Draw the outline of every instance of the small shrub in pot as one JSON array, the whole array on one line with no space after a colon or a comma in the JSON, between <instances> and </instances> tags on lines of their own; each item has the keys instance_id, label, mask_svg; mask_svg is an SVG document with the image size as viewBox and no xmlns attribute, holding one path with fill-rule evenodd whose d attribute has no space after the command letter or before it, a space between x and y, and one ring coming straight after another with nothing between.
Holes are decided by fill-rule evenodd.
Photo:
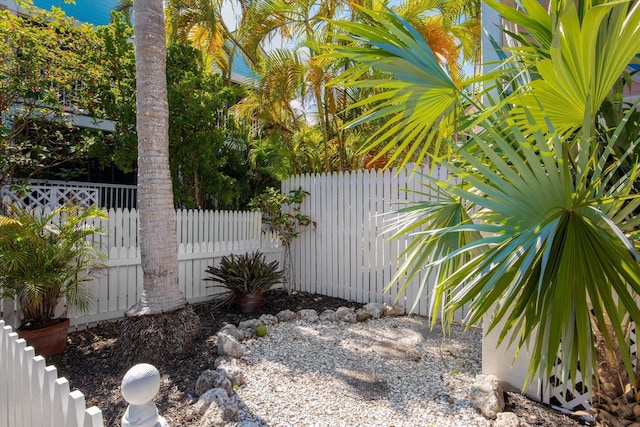
<instances>
[{"instance_id":1,"label":"small shrub in pot","mask_svg":"<svg viewBox=\"0 0 640 427\"><path fill-rule=\"evenodd\" d=\"M222 257L218 266L210 266L204 271L212 275L204 280L218 282L210 287L225 289L218 304L230 303L235 300L239 302L250 299L258 301L258 307L251 307L243 310L242 304L239 304L242 311L249 312L257 311L262 300L263 293L285 280L284 273L280 268L277 261L267 263L264 255L259 251L237 255L233 254ZM255 298L242 298L248 295Z\"/></svg>"},{"instance_id":2,"label":"small shrub in pot","mask_svg":"<svg viewBox=\"0 0 640 427\"><path fill-rule=\"evenodd\" d=\"M107 212L95 206L84 209L71 205L60 206L49 213L21 207L17 205L9 205L6 214L0 216L0 298L11 298L18 302L18 316L21 320L18 332L50 327L66 320L67 308L75 308L81 311L86 311L94 299L86 284L92 272L102 267L101 261L106 257L92 243L89 237L102 231L86 221L94 218L107 219ZM64 309L61 318L56 317L56 310L61 307Z\"/></svg>"}]
</instances>

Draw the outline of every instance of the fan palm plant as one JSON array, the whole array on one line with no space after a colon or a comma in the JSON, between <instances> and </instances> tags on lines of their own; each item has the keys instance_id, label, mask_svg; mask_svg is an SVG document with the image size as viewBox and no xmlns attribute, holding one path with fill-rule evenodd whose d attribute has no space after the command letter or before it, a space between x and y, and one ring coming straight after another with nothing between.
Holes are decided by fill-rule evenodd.
<instances>
[{"instance_id":1,"label":"fan palm plant","mask_svg":"<svg viewBox=\"0 0 640 427\"><path fill-rule=\"evenodd\" d=\"M389 11L365 11L377 25L364 26L350 22L339 24L351 32L349 39L360 42L362 46L338 48L337 55L359 62L363 71L372 66L386 72L385 78L371 81L365 71L343 75L334 82L349 87L376 85L386 90L366 102L372 109L355 121L354 125L383 117L389 121L370 142L391 155L423 158L430 144L447 144L452 157L443 160L432 155L432 163L440 162L450 171L450 181L423 177L439 197L404 209L393 230L398 234L413 233L417 238L404 254L405 260L396 279L410 278L426 269L437 277L430 305L435 319L443 311L443 320L450 323L454 310L469 302L468 322L474 323L491 314L488 331L505 322L498 336L520 349L529 343L533 350L529 368L530 378L539 373L549 379L560 349L563 361L560 374L564 380L575 377L578 366L584 377L607 382L630 381L630 387L637 387L626 325L640 320L637 298L640 287L640 269L638 251L638 196L634 189L638 168L634 150L640 141L628 128L627 121L637 119L635 104L605 130L601 125L601 109L629 62L640 49L640 7L636 1L594 5L589 2L551 2L548 14L537 2L525 1L525 13L500 5L501 14L527 30L520 48L515 48L502 69L484 77L486 99L471 98L468 86L456 84L412 26ZM601 346L617 356L624 375L610 377L602 367ZM498 77L499 87L489 84Z\"/></svg>"}]
</instances>

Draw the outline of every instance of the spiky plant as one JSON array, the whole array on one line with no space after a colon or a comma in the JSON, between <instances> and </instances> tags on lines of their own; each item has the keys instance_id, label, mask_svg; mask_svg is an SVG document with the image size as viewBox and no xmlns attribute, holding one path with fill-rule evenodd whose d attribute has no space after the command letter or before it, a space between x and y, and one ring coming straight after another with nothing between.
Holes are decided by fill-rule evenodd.
<instances>
[{"instance_id":1,"label":"spiky plant","mask_svg":"<svg viewBox=\"0 0 640 427\"><path fill-rule=\"evenodd\" d=\"M229 302L238 295L249 295L262 294L270 289L274 286L285 281L284 271L279 268L278 261L267 263L264 255L259 251L237 255L233 254L222 257L218 266L209 266L205 271L213 276L204 279L218 283L209 287L222 288L226 291L222 295L221 303Z\"/></svg>"}]
</instances>

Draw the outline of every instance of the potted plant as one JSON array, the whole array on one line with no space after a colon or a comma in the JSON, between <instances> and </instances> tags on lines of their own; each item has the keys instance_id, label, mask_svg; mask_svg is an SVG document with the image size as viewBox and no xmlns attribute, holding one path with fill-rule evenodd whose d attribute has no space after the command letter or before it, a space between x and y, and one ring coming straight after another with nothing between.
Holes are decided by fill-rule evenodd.
<instances>
[{"instance_id":1,"label":"potted plant","mask_svg":"<svg viewBox=\"0 0 640 427\"><path fill-rule=\"evenodd\" d=\"M263 254L259 250L251 254L222 256L219 266L209 266L205 271L213 276L204 279L220 283L210 287L220 287L225 290L220 299L219 304L230 303L234 300L242 313L250 313L258 311L262 303L264 293L279 283L283 283L285 279L283 271L279 269L277 260L267 264Z\"/></svg>"},{"instance_id":2,"label":"potted plant","mask_svg":"<svg viewBox=\"0 0 640 427\"><path fill-rule=\"evenodd\" d=\"M49 213L20 207L16 205L8 205L6 214L0 215L0 298L11 298L17 302L17 314L20 321L17 333L35 348L37 353L46 356L62 353L65 347L69 320L66 316L69 308L75 308L81 312L87 310L94 297L85 285L94 270L103 266L100 261L105 257L87 238L102 230L87 223L92 218L108 219L107 212L95 206L84 209L71 205L60 206Z\"/></svg>"}]
</instances>

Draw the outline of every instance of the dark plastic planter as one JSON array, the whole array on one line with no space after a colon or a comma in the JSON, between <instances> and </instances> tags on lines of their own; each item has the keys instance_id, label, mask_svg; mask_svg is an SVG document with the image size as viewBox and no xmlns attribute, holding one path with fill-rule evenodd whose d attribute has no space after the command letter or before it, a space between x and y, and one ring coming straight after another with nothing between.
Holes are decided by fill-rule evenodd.
<instances>
[{"instance_id":1,"label":"dark plastic planter","mask_svg":"<svg viewBox=\"0 0 640 427\"><path fill-rule=\"evenodd\" d=\"M241 313L252 313L256 312L260 309L263 299L263 294L247 294L245 295L236 295L235 299Z\"/></svg>"}]
</instances>

